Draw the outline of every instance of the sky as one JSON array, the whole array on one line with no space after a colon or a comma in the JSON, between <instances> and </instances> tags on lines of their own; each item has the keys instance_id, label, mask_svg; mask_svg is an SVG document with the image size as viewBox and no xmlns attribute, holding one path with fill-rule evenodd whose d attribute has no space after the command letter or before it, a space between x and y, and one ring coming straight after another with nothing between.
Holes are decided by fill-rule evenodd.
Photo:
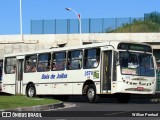
<instances>
[{"instance_id":1,"label":"sky","mask_svg":"<svg viewBox=\"0 0 160 120\"><path fill-rule=\"evenodd\" d=\"M150 13L154 11L160 12L160 0L22 0L22 10L23 30L23 34L30 34L31 27L30 22L32 20L42 20L63 19L77 19L76 14L70 11L66 11L65 8L69 7L75 10L79 13L81 14L81 18L116 18L137 17L143 17L145 12L146 13ZM20 34L20 0L0 0L0 35L13 34Z\"/></svg>"}]
</instances>

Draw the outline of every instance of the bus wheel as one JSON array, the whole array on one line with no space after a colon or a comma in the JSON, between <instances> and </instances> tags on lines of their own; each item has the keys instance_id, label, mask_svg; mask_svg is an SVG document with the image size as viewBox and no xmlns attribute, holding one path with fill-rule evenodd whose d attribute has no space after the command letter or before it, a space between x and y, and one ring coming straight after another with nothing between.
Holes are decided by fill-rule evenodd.
<instances>
[{"instance_id":1,"label":"bus wheel","mask_svg":"<svg viewBox=\"0 0 160 120\"><path fill-rule=\"evenodd\" d=\"M86 94L87 98L90 103L93 103L98 101L99 97L96 93L96 88L94 84L92 84L88 85L88 86Z\"/></svg>"},{"instance_id":2,"label":"bus wheel","mask_svg":"<svg viewBox=\"0 0 160 120\"><path fill-rule=\"evenodd\" d=\"M119 103L128 103L130 99L130 94L117 94L117 99Z\"/></svg>"},{"instance_id":3,"label":"bus wheel","mask_svg":"<svg viewBox=\"0 0 160 120\"><path fill-rule=\"evenodd\" d=\"M36 92L35 85L33 84L29 84L27 87L27 97L35 97L36 96Z\"/></svg>"}]
</instances>

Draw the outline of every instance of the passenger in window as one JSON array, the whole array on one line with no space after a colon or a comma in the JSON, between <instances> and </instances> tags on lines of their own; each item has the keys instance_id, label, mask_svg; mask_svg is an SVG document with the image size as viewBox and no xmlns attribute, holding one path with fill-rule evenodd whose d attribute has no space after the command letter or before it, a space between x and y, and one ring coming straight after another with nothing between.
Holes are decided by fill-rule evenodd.
<instances>
[{"instance_id":1,"label":"passenger in window","mask_svg":"<svg viewBox=\"0 0 160 120\"><path fill-rule=\"evenodd\" d=\"M38 67L38 71L40 72L45 71L44 65L43 64L39 64Z\"/></svg>"},{"instance_id":2,"label":"passenger in window","mask_svg":"<svg viewBox=\"0 0 160 120\"><path fill-rule=\"evenodd\" d=\"M36 70L36 66L33 66L31 70L33 72L37 71Z\"/></svg>"},{"instance_id":3,"label":"passenger in window","mask_svg":"<svg viewBox=\"0 0 160 120\"><path fill-rule=\"evenodd\" d=\"M100 60L97 58L93 65L93 67L98 67Z\"/></svg>"},{"instance_id":4,"label":"passenger in window","mask_svg":"<svg viewBox=\"0 0 160 120\"><path fill-rule=\"evenodd\" d=\"M53 65L53 70L56 70L56 63L54 61L53 63L52 67Z\"/></svg>"},{"instance_id":5,"label":"passenger in window","mask_svg":"<svg viewBox=\"0 0 160 120\"><path fill-rule=\"evenodd\" d=\"M31 71L31 66L30 65L26 65L26 70L27 72Z\"/></svg>"},{"instance_id":6,"label":"passenger in window","mask_svg":"<svg viewBox=\"0 0 160 120\"><path fill-rule=\"evenodd\" d=\"M64 62L62 61L58 62L56 64L56 69L59 70L63 70L64 68Z\"/></svg>"},{"instance_id":7,"label":"passenger in window","mask_svg":"<svg viewBox=\"0 0 160 120\"><path fill-rule=\"evenodd\" d=\"M11 72L11 73L15 73L16 69L16 66L13 66Z\"/></svg>"},{"instance_id":8,"label":"passenger in window","mask_svg":"<svg viewBox=\"0 0 160 120\"><path fill-rule=\"evenodd\" d=\"M64 63L62 62L61 61L58 65L58 70L63 70L64 68Z\"/></svg>"}]
</instances>

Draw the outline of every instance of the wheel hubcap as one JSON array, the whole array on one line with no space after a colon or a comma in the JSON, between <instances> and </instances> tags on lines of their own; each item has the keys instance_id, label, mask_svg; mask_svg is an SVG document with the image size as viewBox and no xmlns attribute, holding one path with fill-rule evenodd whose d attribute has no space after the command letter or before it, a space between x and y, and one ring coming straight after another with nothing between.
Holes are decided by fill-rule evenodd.
<instances>
[{"instance_id":1,"label":"wheel hubcap","mask_svg":"<svg viewBox=\"0 0 160 120\"><path fill-rule=\"evenodd\" d=\"M35 96L34 95L34 88L32 87L30 87L28 91L28 95L31 97Z\"/></svg>"},{"instance_id":2,"label":"wheel hubcap","mask_svg":"<svg viewBox=\"0 0 160 120\"><path fill-rule=\"evenodd\" d=\"M88 97L91 101L93 99L95 94L93 89L91 87L88 91Z\"/></svg>"}]
</instances>

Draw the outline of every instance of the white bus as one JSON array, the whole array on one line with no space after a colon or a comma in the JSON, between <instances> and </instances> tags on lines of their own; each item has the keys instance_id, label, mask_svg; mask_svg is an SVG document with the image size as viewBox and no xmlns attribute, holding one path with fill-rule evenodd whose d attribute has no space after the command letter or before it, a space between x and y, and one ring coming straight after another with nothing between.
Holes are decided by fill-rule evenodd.
<instances>
[{"instance_id":1,"label":"white bus","mask_svg":"<svg viewBox=\"0 0 160 120\"><path fill-rule=\"evenodd\" d=\"M2 90L2 77L3 65L3 59L0 59L0 93Z\"/></svg>"},{"instance_id":2,"label":"white bus","mask_svg":"<svg viewBox=\"0 0 160 120\"><path fill-rule=\"evenodd\" d=\"M90 103L91 102L96 102L99 96L106 96L110 94L116 94L119 102L128 102L130 98L130 94L154 94L156 87L156 65L151 46L147 44L143 43L131 42L113 42L111 41L107 43L98 43L73 47L56 48L45 50L5 55L4 57L4 61L2 87L2 91L7 93L14 94L22 94L31 97L43 95L58 95L62 98L65 98L70 95L86 95Z\"/></svg>"}]
</instances>

